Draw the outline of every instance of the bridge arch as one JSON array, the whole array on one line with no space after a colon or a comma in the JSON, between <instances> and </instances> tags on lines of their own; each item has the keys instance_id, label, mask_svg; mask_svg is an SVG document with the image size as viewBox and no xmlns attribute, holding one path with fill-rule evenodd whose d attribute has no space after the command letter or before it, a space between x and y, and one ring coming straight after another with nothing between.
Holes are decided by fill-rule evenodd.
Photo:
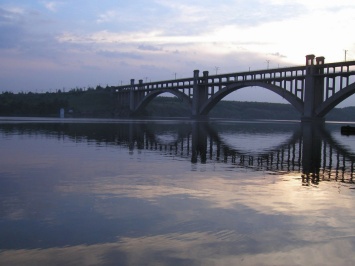
<instances>
[{"instance_id":1,"label":"bridge arch","mask_svg":"<svg viewBox=\"0 0 355 266\"><path fill-rule=\"evenodd\" d=\"M178 98L180 99L190 107L191 110L192 106L192 102L188 95L187 95L180 91L172 89L161 89L157 90L154 90L149 93L143 98L140 100L135 110L134 109L134 113L138 113L144 110L147 105L156 97L161 94L166 93L170 93L174 95Z\"/></svg>"},{"instance_id":2,"label":"bridge arch","mask_svg":"<svg viewBox=\"0 0 355 266\"><path fill-rule=\"evenodd\" d=\"M323 117L336 106L343 101L352 95L355 94L355 82L340 90L323 102L316 110L316 115L319 117Z\"/></svg>"},{"instance_id":3,"label":"bridge arch","mask_svg":"<svg viewBox=\"0 0 355 266\"><path fill-rule=\"evenodd\" d=\"M202 115L207 115L214 106L224 98L224 97L233 92L246 87L256 86L265 88L279 95L289 102L293 106L295 107L298 112L303 113L303 101L295 95L283 88L272 84L262 82L254 81L248 81L244 82L238 82L227 86L221 90L220 90L208 99L205 104L201 106L200 113Z\"/></svg>"}]
</instances>

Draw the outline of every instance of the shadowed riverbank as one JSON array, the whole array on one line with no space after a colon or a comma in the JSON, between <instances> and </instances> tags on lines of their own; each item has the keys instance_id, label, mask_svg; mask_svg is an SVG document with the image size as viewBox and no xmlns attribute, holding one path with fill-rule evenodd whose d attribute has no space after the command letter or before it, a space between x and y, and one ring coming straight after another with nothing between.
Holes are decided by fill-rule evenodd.
<instances>
[{"instance_id":1,"label":"shadowed riverbank","mask_svg":"<svg viewBox=\"0 0 355 266\"><path fill-rule=\"evenodd\" d=\"M118 105L113 89L109 87L103 88L98 86L96 89L93 88L85 90L79 89L74 89L67 92L59 91L51 93L21 93L17 94L6 92L0 94L0 116L20 116L59 117L60 109L64 110L65 117L76 117L80 118L84 117L97 118L123 118L129 116L129 110ZM301 115L289 104L252 102L222 101L208 114L212 118L224 118L244 120L259 119L299 120ZM189 108L186 104L176 97L158 97L150 102L146 109L141 115L141 117L166 117L173 118L191 116ZM326 116L326 120L331 121L355 121L355 107L346 107L344 108L335 108Z\"/></svg>"}]
</instances>

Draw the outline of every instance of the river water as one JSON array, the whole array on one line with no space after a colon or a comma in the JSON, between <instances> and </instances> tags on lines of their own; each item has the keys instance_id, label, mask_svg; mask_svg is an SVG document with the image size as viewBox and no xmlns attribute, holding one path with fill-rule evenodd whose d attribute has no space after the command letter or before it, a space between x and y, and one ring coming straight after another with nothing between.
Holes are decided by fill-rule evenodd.
<instances>
[{"instance_id":1,"label":"river water","mask_svg":"<svg viewBox=\"0 0 355 266\"><path fill-rule=\"evenodd\" d=\"M18 118L0 118L0 265L354 265L355 261L355 185L353 181L355 156L355 136L340 135L340 123L328 123L323 126L313 126L290 121L219 121L202 122L159 120L140 121L115 120Z\"/></svg>"}]
</instances>

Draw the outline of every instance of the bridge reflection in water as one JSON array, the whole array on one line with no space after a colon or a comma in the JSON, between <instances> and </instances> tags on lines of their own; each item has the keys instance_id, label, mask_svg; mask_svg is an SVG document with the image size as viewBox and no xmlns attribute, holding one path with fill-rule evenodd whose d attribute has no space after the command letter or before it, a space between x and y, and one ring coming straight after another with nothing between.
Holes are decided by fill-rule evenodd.
<instances>
[{"instance_id":1,"label":"bridge reflection in water","mask_svg":"<svg viewBox=\"0 0 355 266\"><path fill-rule=\"evenodd\" d=\"M252 152L245 149L239 149L225 142L214 126L209 123L199 122L179 126L181 127L175 132L175 138L171 139L172 130L165 137L169 135L170 139L164 137L164 133L157 131L152 127L135 124L130 124L130 135L129 146L131 153L136 149L156 150L164 155L173 156L177 156L190 159L193 164L200 163L204 164L215 163L221 163L228 164L232 167L245 168L254 171L265 171L271 174L282 174L299 173L302 180L303 185L317 184L321 181L336 181L353 183L355 155L351 149L345 147L335 139L332 136L323 125L314 125L306 122L294 127L293 131L287 140L283 140L275 146L259 151ZM234 132L236 140L238 140L238 132ZM250 141L252 141L253 133L250 133Z\"/></svg>"},{"instance_id":2,"label":"bridge reflection in water","mask_svg":"<svg viewBox=\"0 0 355 266\"><path fill-rule=\"evenodd\" d=\"M216 163L225 164L232 168L241 168L253 171L263 171L269 174L294 174L299 176L303 185L317 184L322 181L335 181L353 183L355 155L355 148L344 145L332 135L324 124L299 123L243 123L212 121L208 122L146 121L140 122L134 121L116 122L109 123L58 123L0 124L0 132L6 134L14 131L18 134L46 134L60 138L68 137L71 141L78 142L87 141L96 145L109 145L126 147L132 153L147 150L159 153L163 156L168 156L188 161L194 164L209 164ZM265 134L263 139L256 139L258 135ZM261 147L258 149L250 149L251 145ZM267 142L266 148L262 148L262 142ZM226 132L230 139L226 139ZM269 143L271 138L274 144Z\"/></svg>"}]
</instances>

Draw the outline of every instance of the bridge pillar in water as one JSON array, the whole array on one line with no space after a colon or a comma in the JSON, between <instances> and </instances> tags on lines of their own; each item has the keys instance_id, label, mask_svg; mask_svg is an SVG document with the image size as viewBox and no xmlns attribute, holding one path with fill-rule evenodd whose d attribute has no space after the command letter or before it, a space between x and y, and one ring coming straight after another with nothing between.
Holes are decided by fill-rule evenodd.
<instances>
[{"instance_id":1,"label":"bridge pillar in water","mask_svg":"<svg viewBox=\"0 0 355 266\"><path fill-rule=\"evenodd\" d=\"M203 118L206 116L202 116L200 111L201 107L208 99L208 85L207 87L208 81L208 76L209 72L204 70L203 74L203 78L201 83L199 77L199 70L194 70L194 77L193 90L192 111L192 117L197 118Z\"/></svg>"},{"instance_id":2,"label":"bridge pillar in water","mask_svg":"<svg viewBox=\"0 0 355 266\"><path fill-rule=\"evenodd\" d=\"M313 55L306 55L306 75L304 89L304 108L303 112L302 121L324 121L324 117L318 117L315 112L317 108L322 104L324 97L324 77L316 75L324 73L321 67L324 63L324 57L316 57ZM314 60L316 60L316 65L314 61Z\"/></svg>"}]
</instances>

